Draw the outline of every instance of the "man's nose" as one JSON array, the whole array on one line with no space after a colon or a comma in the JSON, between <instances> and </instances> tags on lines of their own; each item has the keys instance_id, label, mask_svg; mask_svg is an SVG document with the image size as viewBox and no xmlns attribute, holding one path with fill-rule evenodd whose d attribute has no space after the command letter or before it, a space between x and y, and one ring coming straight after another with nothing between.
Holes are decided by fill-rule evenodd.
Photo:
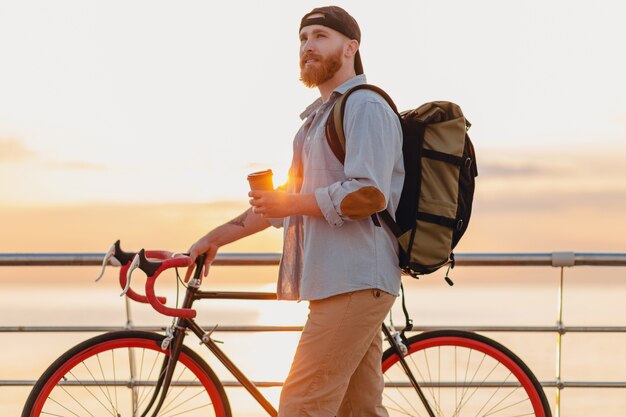
<instances>
[{"instance_id":1,"label":"man's nose","mask_svg":"<svg viewBox=\"0 0 626 417\"><path fill-rule=\"evenodd\" d=\"M310 41L312 40L307 40L302 44L301 49L302 53L311 52L313 52L314 48L313 47L313 42Z\"/></svg>"}]
</instances>

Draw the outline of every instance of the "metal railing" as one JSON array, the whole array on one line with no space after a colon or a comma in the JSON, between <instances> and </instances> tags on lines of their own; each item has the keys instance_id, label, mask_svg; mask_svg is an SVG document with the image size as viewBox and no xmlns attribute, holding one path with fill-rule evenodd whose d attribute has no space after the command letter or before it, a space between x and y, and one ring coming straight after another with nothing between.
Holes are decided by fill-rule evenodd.
<instances>
[{"instance_id":1,"label":"metal railing","mask_svg":"<svg viewBox=\"0 0 626 417\"><path fill-rule=\"evenodd\" d=\"M626 381L565 381L561 379L562 336L567 333L626 333L626 326L566 326L563 321L563 302L564 272L565 268L580 266L626 266L626 254L555 252L549 253L508 254L456 254L456 264L460 266L547 266L561 269L558 293L557 323L553 326L454 326L454 328L473 331L496 332L553 333L557 334L556 356L556 373L554 381L541 381L542 386L556 388L555 416L560 417L561 391L565 388L626 388ZM101 253L72 254L64 253L41 253L37 254L21 253L0 253L0 266L100 266L105 254ZM133 326L130 317L130 306L127 301L127 326L0 326L0 333L39 332L105 332L131 328L139 330L158 331L163 327ZM228 266L265 266L278 265L280 258L279 254L244 253L246 254L219 254L213 264ZM216 330L220 332L270 332L283 331L292 332L301 330L302 326L222 326ZM26 380L0 380L0 386L32 386L36 381ZM255 384L261 387L281 386L279 382L259 381ZM422 326L415 326L414 330L419 331L431 330L436 327ZM237 386L236 382L225 381L224 386Z\"/></svg>"}]
</instances>

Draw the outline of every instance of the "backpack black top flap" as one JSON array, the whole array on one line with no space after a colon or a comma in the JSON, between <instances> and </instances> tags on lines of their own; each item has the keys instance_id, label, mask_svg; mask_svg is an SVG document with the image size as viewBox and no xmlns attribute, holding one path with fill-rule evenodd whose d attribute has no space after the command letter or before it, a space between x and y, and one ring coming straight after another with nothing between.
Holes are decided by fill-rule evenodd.
<instances>
[{"instance_id":1,"label":"backpack black top flap","mask_svg":"<svg viewBox=\"0 0 626 417\"><path fill-rule=\"evenodd\" d=\"M333 107L326 123L325 130L327 141L332 152L343 165L345 161L345 136L343 126L344 115L347 99L353 92L364 89L375 92L384 98L395 113L400 117L394 102L385 91L380 88L373 85L363 84L354 87L348 90L338 98Z\"/></svg>"}]
</instances>

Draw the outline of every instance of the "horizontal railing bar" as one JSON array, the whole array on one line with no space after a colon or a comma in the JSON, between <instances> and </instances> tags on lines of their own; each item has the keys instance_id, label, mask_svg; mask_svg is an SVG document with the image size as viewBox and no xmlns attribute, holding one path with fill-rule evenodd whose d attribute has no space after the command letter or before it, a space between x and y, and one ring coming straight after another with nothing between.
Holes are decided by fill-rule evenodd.
<instances>
[{"instance_id":1,"label":"horizontal railing bar","mask_svg":"<svg viewBox=\"0 0 626 417\"><path fill-rule=\"evenodd\" d=\"M626 382L612 381L596 382L579 381L573 382L564 381L559 384L562 388L626 388Z\"/></svg>"},{"instance_id":2,"label":"horizontal railing bar","mask_svg":"<svg viewBox=\"0 0 626 417\"><path fill-rule=\"evenodd\" d=\"M92 386L96 385L117 386L129 386L129 383L124 381L110 381L105 383L89 381L67 381L59 384L65 386ZM0 386L6 386L4 387L34 386L37 381L35 380L0 380ZM258 387L279 387L283 385L283 382L271 381L253 381L254 385ZM187 382L183 381L172 381L170 385L181 386L197 386L201 385L199 381L191 381ZM237 381L220 381L226 387L242 387L241 383ZM139 386L153 386L156 384L150 381L142 382L137 381L132 385Z\"/></svg>"},{"instance_id":3,"label":"horizontal railing bar","mask_svg":"<svg viewBox=\"0 0 626 417\"><path fill-rule=\"evenodd\" d=\"M626 381L562 381L558 383L555 381L540 381L540 385L547 388L553 388L559 386L562 388L626 388ZM420 383L419 386L426 387L440 387L444 388L463 387L515 387L520 385L519 383L509 382L500 384L496 382L477 382L459 383L443 382L439 383L435 382ZM386 382L385 387L408 388L413 388L409 382Z\"/></svg>"},{"instance_id":4,"label":"horizontal railing bar","mask_svg":"<svg viewBox=\"0 0 626 417\"><path fill-rule=\"evenodd\" d=\"M554 388L558 386L562 388L626 388L626 381L562 381L558 383L555 381L540 381L540 386L547 388ZM449 383L443 382L439 383L435 382L429 383L420 383L420 387L440 387L444 388L465 387L516 387L521 385L519 383L509 382L501 384L497 383L467 382L469 383ZM386 382L385 387L406 388L413 388L409 382Z\"/></svg>"},{"instance_id":5,"label":"horizontal railing bar","mask_svg":"<svg viewBox=\"0 0 626 417\"><path fill-rule=\"evenodd\" d=\"M418 332L438 330L460 330L480 332L512 332L545 333L555 332L568 333L626 333L626 326L573 326L569 327L547 326L420 326L414 326L412 332ZM121 326L0 326L0 333L52 333L57 332L61 333L90 332L106 332L126 330L130 329L155 332L161 332L166 329L162 326L134 326L130 328ZM214 332L301 332L304 326L252 326L219 326ZM205 331L213 331L213 327L207 327ZM401 331L403 326L397 326L396 330Z\"/></svg>"},{"instance_id":6,"label":"horizontal railing bar","mask_svg":"<svg viewBox=\"0 0 626 417\"><path fill-rule=\"evenodd\" d=\"M105 255L104 253L0 253L0 266L101 266ZM274 253L240 253L230 254L219 253L212 265L250 266L278 265L281 255Z\"/></svg>"},{"instance_id":7,"label":"horizontal railing bar","mask_svg":"<svg viewBox=\"0 0 626 417\"><path fill-rule=\"evenodd\" d=\"M540 383L543 387L552 388L559 386L562 388L626 388L626 381L562 381L558 383L555 381L541 381ZM461 387L497 387L501 386L508 387L520 386L518 383L481 383L479 382L458 384L443 382L439 383L433 382L420 384L423 387L440 387L444 388ZM36 382L35 380L0 380L0 386L7 387L34 386ZM280 387L284 383L276 381L253 381L254 385L260 388L275 387ZM410 383L390 381L385 383L385 387L406 388L413 388ZM94 382L72 381L61 383L65 386L69 386L96 385ZM179 386L198 386L201 384L196 381L179 381L177 382L172 382L172 385ZM128 386L129 382L117 381L114 382L110 381L104 384L98 383L97 385L116 386ZM243 387L238 381L220 381L226 387ZM146 382L134 382L134 386L151 386L156 383L148 381Z\"/></svg>"},{"instance_id":8,"label":"horizontal railing bar","mask_svg":"<svg viewBox=\"0 0 626 417\"><path fill-rule=\"evenodd\" d=\"M0 266L92 266L101 265L105 253L0 253ZM465 253L455 254L456 265L474 266L562 266L553 264L557 256L563 252L557 253L531 253L523 254L515 253L487 254ZM277 253L220 253L212 265L243 266L265 266L278 265L281 255ZM626 266L626 254L612 253L568 253L573 258L573 266Z\"/></svg>"},{"instance_id":9,"label":"horizontal railing bar","mask_svg":"<svg viewBox=\"0 0 626 417\"><path fill-rule=\"evenodd\" d=\"M161 326L134 326L130 327L118 326L0 326L0 333L33 332L33 333L60 332L106 332L126 330L137 330L155 332L160 332L165 331L165 327ZM302 331L303 326L219 326L214 332L289 332ZM205 328L206 331L213 331L213 327Z\"/></svg>"}]
</instances>

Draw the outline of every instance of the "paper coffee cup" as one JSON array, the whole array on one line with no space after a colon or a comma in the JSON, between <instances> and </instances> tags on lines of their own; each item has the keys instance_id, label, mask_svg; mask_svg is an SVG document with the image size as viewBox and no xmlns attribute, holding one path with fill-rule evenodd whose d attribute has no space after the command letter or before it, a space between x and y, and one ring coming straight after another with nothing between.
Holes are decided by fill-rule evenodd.
<instances>
[{"instance_id":1,"label":"paper coffee cup","mask_svg":"<svg viewBox=\"0 0 626 417\"><path fill-rule=\"evenodd\" d=\"M273 174L271 169L268 170L252 173L248 175L247 179L249 183L251 190L256 191L254 190L270 191L274 189L273 184Z\"/></svg>"}]
</instances>

